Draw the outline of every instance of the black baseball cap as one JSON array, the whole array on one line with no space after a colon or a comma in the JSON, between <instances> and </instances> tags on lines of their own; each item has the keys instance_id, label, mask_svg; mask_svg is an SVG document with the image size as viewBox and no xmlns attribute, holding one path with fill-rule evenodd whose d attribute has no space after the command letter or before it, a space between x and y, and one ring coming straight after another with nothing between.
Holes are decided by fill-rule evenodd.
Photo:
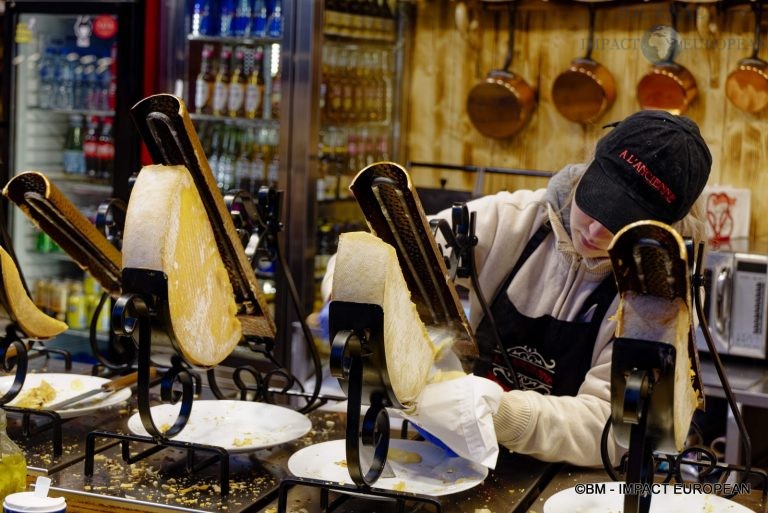
<instances>
[{"instance_id":1,"label":"black baseball cap","mask_svg":"<svg viewBox=\"0 0 768 513\"><path fill-rule=\"evenodd\" d=\"M619 123L597 143L594 160L585 172L577 187L575 201L580 209L615 234L623 227L635 221L651 219L671 224L684 218L702 191L708 179L712 163L712 157L696 123L687 117L674 115L662 110L644 110L631 115Z\"/></svg>"}]
</instances>

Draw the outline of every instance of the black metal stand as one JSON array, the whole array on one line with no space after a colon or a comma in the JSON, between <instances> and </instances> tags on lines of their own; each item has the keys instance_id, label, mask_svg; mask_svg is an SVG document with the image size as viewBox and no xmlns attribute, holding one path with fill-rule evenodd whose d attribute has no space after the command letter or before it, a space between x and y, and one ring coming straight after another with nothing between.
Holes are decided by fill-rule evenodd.
<instances>
[{"instance_id":1,"label":"black metal stand","mask_svg":"<svg viewBox=\"0 0 768 513\"><path fill-rule=\"evenodd\" d=\"M639 492L625 494L624 513L647 513L650 506L651 494L643 495L658 472L664 476L663 483L684 482L682 471L683 466L695 467L699 479L705 479L709 476L717 477L717 473L738 472L741 476L739 484L744 485L748 479L755 478L761 482L764 496L768 491L768 472L750 467L751 442L709 330L703 310L700 288L706 286L702 268L703 244L699 246L691 283L696 315L713 360L730 408L736 420L745 453L746 465L738 465L719 462L717 456L707 447L689 447L678 453L671 438L673 418L671 408L653 407L652 403L671 404L675 355L674 347L664 344L645 341L636 345L629 339L617 339L614 343L612 369L612 390L616 386L620 394L613 394L612 417L608 419L601 438L601 455L605 470L614 481L623 480L612 466L607 449L610 428L614 428L614 436L618 439L628 441L629 451L622 459L619 470L625 474L628 490ZM688 252L691 259L693 250L689 244ZM738 492L723 495L729 499Z\"/></svg>"},{"instance_id":2,"label":"black metal stand","mask_svg":"<svg viewBox=\"0 0 768 513\"><path fill-rule=\"evenodd\" d=\"M9 412L22 414L22 433L24 437L30 438L50 429L52 434L53 456L60 457L63 452L62 420L60 415L53 411L9 406L8 403L15 399L25 384L28 369L29 349L19 336L15 327L12 325L7 328L5 336L0 341L0 362L4 371L10 373L15 369L14 380L11 386L0 398L0 407ZM35 428L31 419L36 417L51 420ZM56 350L65 355L65 363L67 370L71 370L71 357L68 352ZM37 352L48 353L53 351L43 348L33 348Z\"/></svg>"},{"instance_id":3,"label":"black metal stand","mask_svg":"<svg viewBox=\"0 0 768 513\"><path fill-rule=\"evenodd\" d=\"M92 477L94 470L95 438L110 438L122 441L122 456L124 461L132 463L170 447L180 448L187 451L187 471L194 472L214 463L219 463L221 494L229 494L229 452L220 447L177 441L170 438L181 432L188 422L194 397L194 377L178 355L171 356L171 366L164 374L161 380L161 400L174 404L181 401L180 410L170 429L164 430L157 427L152 416L150 400L151 371L152 318L157 316L167 308L167 277L162 273L148 270L125 268L123 272L123 289L125 293L118 299L112 313L112 325L117 335L125 337L137 336L138 360L137 402L141 422L149 436L128 435L114 432L96 431L89 433L86 441L85 474ZM155 445L134 455L130 454L129 445L131 441ZM194 452L206 452L214 454L199 463L194 462ZM181 393L173 389L176 383L181 384Z\"/></svg>"},{"instance_id":4,"label":"black metal stand","mask_svg":"<svg viewBox=\"0 0 768 513\"><path fill-rule=\"evenodd\" d=\"M154 437L124 434L104 431L93 431L86 436L86 453L84 470L85 476L92 476L94 472L94 460L97 438L106 438L120 440L122 459L128 464L134 463L168 448L184 449L187 455L186 470L189 473L197 472L213 464L219 463L219 478L222 495L227 495L230 489L229 484L229 452L225 449L220 447L180 441L164 438L159 440ZM152 447L131 455L130 450L130 441L152 445ZM212 454L203 460L196 461L195 455L199 452Z\"/></svg>"},{"instance_id":5,"label":"black metal stand","mask_svg":"<svg viewBox=\"0 0 768 513\"><path fill-rule=\"evenodd\" d=\"M288 492L295 486L306 486L320 489L321 493L320 500L320 505L322 513L330 513L353 495L357 495L371 499L379 499L383 498L396 500L398 513L405 513L406 502L413 502L432 507L435 513L442 513L442 504L437 498L429 496L404 492L396 492L379 488L361 487L355 485L343 484L305 478L286 477L282 480L279 488L278 503L278 513L285 513L287 509ZM331 502L329 492L339 492L341 496Z\"/></svg>"}]
</instances>

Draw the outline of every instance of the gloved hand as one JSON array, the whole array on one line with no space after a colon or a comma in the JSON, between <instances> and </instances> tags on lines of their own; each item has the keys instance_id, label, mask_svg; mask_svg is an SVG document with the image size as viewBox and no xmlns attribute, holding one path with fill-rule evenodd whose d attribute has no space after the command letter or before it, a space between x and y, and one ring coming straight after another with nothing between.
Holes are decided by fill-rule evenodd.
<instances>
[{"instance_id":1,"label":"gloved hand","mask_svg":"<svg viewBox=\"0 0 768 513\"><path fill-rule=\"evenodd\" d=\"M446 457L458 457L458 455L443 442L438 438L434 436L427 431L411 421L409 421L409 425L412 426L419 435L427 441L440 448L444 450Z\"/></svg>"},{"instance_id":2,"label":"gloved hand","mask_svg":"<svg viewBox=\"0 0 768 513\"><path fill-rule=\"evenodd\" d=\"M330 341L329 316L329 306L330 302L325 302L318 314L317 319L320 330L323 338Z\"/></svg>"}]
</instances>

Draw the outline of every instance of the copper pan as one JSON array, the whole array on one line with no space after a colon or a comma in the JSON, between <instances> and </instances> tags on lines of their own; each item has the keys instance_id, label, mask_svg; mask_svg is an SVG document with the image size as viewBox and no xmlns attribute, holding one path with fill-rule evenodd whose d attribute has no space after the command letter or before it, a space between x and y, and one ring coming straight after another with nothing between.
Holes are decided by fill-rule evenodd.
<instances>
[{"instance_id":1,"label":"copper pan","mask_svg":"<svg viewBox=\"0 0 768 513\"><path fill-rule=\"evenodd\" d=\"M568 120L579 123L591 123L599 119L612 105L616 97L616 87L614 77L606 68L591 58L594 37L595 8L594 3L589 3L589 29L586 55L582 58L577 58L572 61L570 67L556 78L553 85L552 94L553 101L558 112Z\"/></svg>"},{"instance_id":2,"label":"copper pan","mask_svg":"<svg viewBox=\"0 0 768 513\"><path fill-rule=\"evenodd\" d=\"M683 114L694 100L698 93L696 81L688 69L673 61L677 49L672 49L668 52L667 59L656 63L649 72L642 77L637 86L637 97L642 109L649 109L664 110L677 115ZM676 30L676 14L677 4L673 1L670 7L672 22L672 29Z\"/></svg>"},{"instance_id":3,"label":"copper pan","mask_svg":"<svg viewBox=\"0 0 768 513\"><path fill-rule=\"evenodd\" d=\"M514 47L515 3L511 3L509 7L509 38L507 55L502 69L491 71L484 81L472 87L469 93L467 101L467 111L471 122L478 131L491 138L504 139L512 136L522 129L529 120L535 108L536 98L534 89L521 77L510 70Z\"/></svg>"},{"instance_id":4,"label":"copper pan","mask_svg":"<svg viewBox=\"0 0 768 513\"><path fill-rule=\"evenodd\" d=\"M726 96L738 109L750 113L756 113L762 111L768 104L768 62L759 58L761 21L762 15L762 6L755 1L752 5L755 16L755 42L752 56L739 61L736 69L730 73L726 81Z\"/></svg>"}]
</instances>

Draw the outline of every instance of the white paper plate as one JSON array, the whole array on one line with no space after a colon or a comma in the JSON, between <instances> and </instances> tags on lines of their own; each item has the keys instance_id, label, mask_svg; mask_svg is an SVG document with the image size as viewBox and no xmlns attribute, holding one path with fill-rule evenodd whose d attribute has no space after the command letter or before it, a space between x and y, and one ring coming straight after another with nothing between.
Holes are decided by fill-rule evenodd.
<instances>
[{"instance_id":1,"label":"white paper plate","mask_svg":"<svg viewBox=\"0 0 768 513\"><path fill-rule=\"evenodd\" d=\"M172 439L179 441L197 443L221 447L232 453L248 452L273 446L300 438L311 430L311 422L305 415L287 408L265 403L231 400L197 400L192 403L192 410L188 422L181 432ZM176 420L181 405L164 404L151 407L151 411L155 425L161 430L166 423L169 428ZM139 414L135 413L128 421L128 429L134 434L148 436L141 422Z\"/></svg>"},{"instance_id":2,"label":"white paper plate","mask_svg":"<svg viewBox=\"0 0 768 513\"><path fill-rule=\"evenodd\" d=\"M421 463L401 464L388 457L388 462L397 477L380 477L373 486L376 488L434 496L446 495L470 489L481 483L489 473L487 468L460 457L447 458L443 450L430 443L412 440L390 439L390 446L409 452L418 453L421 457ZM288 468L295 476L349 484L353 484L346 463L345 440L334 440L306 447L293 454L288 461Z\"/></svg>"},{"instance_id":3,"label":"white paper plate","mask_svg":"<svg viewBox=\"0 0 768 513\"><path fill-rule=\"evenodd\" d=\"M98 388L103 384L110 381L105 378L85 375L48 373L27 374L21 391L14 400L10 402L8 406L15 406L24 392L40 385L43 380L49 383L56 391L56 397L47 403L53 404L70 398L90 390ZM129 387L110 394L98 394L66 408L55 411L64 419L85 415L107 407L121 403L129 399L132 393ZM0 393L7 391L11 386L14 380L14 376L2 376L0 380Z\"/></svg>"},{"instance_id":4,"label":"white paper plate","mask_svg":"<svg viewBox=\"0 0 768 513\"><path fill-rule=\"evenodd\" d=\"M714 513L751 513L751 510L735 502L713 494L697 493L676 493L673 485L656 488L661 493L654 493L651 500L650 513L679 513L686 512L697 513L701 512ZM614 513L623 511L624 496L620 491L619 483L607 482L605 488L605 493L576 493L575 487L558 492L545 501L543 509L544 513Z\"/></svg>"}]
</instances>

